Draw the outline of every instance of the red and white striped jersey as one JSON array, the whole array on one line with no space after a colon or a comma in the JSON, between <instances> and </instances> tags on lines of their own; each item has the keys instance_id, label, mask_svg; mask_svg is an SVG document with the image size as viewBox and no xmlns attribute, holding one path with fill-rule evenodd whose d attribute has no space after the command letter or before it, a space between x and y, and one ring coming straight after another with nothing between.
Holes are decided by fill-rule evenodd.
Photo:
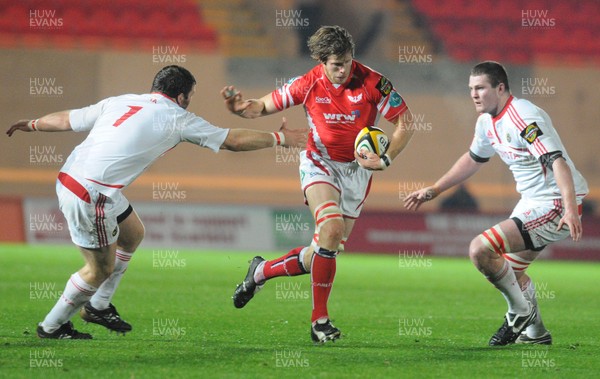
<instances>
[{"instance_id":1,"label":"red and white striped jersey","mask_svg":"<svg viewBox=\"0 0 600 379\"><path fill-rule=\"evenodd\" d=\"M73 150L61 170L81 182L86 181L102 193L108 196L131 183L158 158L181 142L189 142L218 151L226 138L229 130L216 127L200 117L182 108L168 97L159 93L137 95L131 94L108 98L96 104L80 109L72 110L69 115L71 127L74 131L90 131L85 140Z\"/></svg>"},{"instance_id":2,"label":"red and white striped jersey","mask_svg":"<svg viewBox=\"0 0 600 379\"><path fill-rule=\"evenodd\" d=\"M327 77L321 63L302 76L294 78L280 88L272 92L271 96L277 109L281 110L300 104L304 105L310 129L307 146L307 150L334 161L349 162L354 160L354 139L363 127L376 125L380 114L393 124L408 108L403 99L394 88L390 81L382 75L357 61L353 61L350 75L344 84L335 87Z\"/></svg>"},{"instance_id":3,"label":"red and white striped jersey","mask_svg":"<svg viewBox=\"0 0 600 379\"><path fill-rule=\"evenodd\" d=\"M588 194L588 187L586 181L576 169L566 150L547 113L529 101L511 96L500 114L494 117L487 113L481 114L477 120L474 138L470 147L470 151L477 156L483 158L488 158L497 153L509 167L513 174L516 184L517 191L525 198L533 200L547 201L562 198L553 173L538 159L545 154L559 151L565 159L572 173L577 197Z\"/></svg>"}]
</instances>

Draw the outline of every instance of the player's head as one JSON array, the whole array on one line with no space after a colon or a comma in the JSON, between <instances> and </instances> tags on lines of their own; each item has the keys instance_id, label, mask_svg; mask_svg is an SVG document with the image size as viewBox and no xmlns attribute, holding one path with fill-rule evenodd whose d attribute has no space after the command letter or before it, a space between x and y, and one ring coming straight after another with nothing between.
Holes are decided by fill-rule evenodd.
<instances>
[{"instance_id":1,"label":"player's head","mask_svg":"<svg viewBox=\"0 0 600 379\"><path fill-rule=\"evenodd\" d=\"M490 61L486 61L480 63L473 67L470 74L469 83L470 95L474 102L476 109L479 113L489 113L494 117L501 111L510 95L507 73L503 66L496 62Z\"/></svg>"},{"instance_id":2,"label":"player's head","mask_svg":"<svg viewBox=\"0 0 600 379\"><path fill-rule=\"evenodd\" d=\"M507 73L504 67L500 63L493 61L485 61L478 64L472 68L470 75L472 76L487 75L490 82L493 88L495 88L500 84L504 84L505 91L510 91L509 86Z\"/></svg>"},{"instance_id":3,"label":"player's head","mask_svg":"<svg viewBox=\"0 0 600 379\"><path fill-rule=\"evenodd\" d=\"M193 75L186 69L180 66L174 65L164 67L158 72L154 78L151 90L153 92L160 92L174 99L182 108L186 109L190 102L193 94L196 81Z\"/></svg>"},{"instance_id":4,"label":"player's head","mask_svg":"<svg viewBox=\"0 0 600 379\"><path fill-rule=\"evenodd\" d=\"M351 35L344 28L337 26L322 26L308 40L308 45L312 58L323 64L327 76L333 84L343 84L349 76L353 58L355 45Z\"/></svg>"}]
</instances>

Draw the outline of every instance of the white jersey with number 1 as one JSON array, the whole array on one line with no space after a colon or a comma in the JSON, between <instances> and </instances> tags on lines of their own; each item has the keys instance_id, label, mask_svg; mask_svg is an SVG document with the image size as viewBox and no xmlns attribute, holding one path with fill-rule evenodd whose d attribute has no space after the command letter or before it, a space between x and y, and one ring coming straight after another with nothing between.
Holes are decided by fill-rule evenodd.
<instances>
[{"instance_id":1,"label":"white jersey with number 1","mask_svg":"<svg viewBox=\"0 0 600 379\"><path fill-rule=\"evenodd\" d=\"M71 126L74 131L89 131L87 138L73 150L61 170L81 182L91 184L100 192L108 196L132 183L136 178L158 158L181 142L190 142L218 152L226 138L229 130L217 127L181 107L171 99L159 93L137 95L131 94L108 98L94 105L71 111L69 116Z\"/></svg>"},{"instance_id":2,"label":"white jersey with number 1","mask_svg":"<svg viewBox=\"0 0 600 379\"><path fill-rule=\"evenodd\" d=\"M553 171L549 169L540 161L540 157L546 154L560 151L571 171L574 183L576 196L580 198L588 194L588 187L586 181L576 169L550 119L546 112L527 100L511 96L500 114L494 117L486 113L480 115L476 124L475 136L470 147L472 153L481 158L490 158L496 152L509 167L513 174L516 184L516 189L525 199L544 202L560 199L561 195L555 179Z\"/></svg>"}]
</instances>

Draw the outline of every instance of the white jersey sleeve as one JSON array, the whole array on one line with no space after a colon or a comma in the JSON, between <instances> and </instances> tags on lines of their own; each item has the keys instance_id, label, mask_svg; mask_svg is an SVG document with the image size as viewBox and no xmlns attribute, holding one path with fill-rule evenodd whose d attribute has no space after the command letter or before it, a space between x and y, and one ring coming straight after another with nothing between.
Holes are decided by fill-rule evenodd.
<instances>
[{"instance_id":1,"label":"white jersey sleeve","mask_svg":"<svg viewBox=\"0 0 600 379\"><path fill-rule=\"evenodd\" d=\"M193 143L203 147L209 148L217 153L227 137L229 130L215 126L204 119L192 113L188 112L184 120L184 126L181 130L181 140L187 142Z\"/></svg>"},{"instance_id":2,"label":"white jersey sleeve","mask_svg":"<svg viewBox=\"0 0 600 379\"><path fill-rule=\"evenodd\" d=\"M92 105L79 109L71 110L69 114L69 120L72 130L76 132L81 132L90 131L94 126L96 121L101 114L105 104L111 99L109 98L101 101L96 104Z\"/></svg>"},{"instance_id":3,"label":"white jersey sleeve","mask_svg":"<svg viewBox=\"0 0 600 379\"><path fill-rule=\"evenodd\" d=\"M523 99L512 102L516 111L517 112L510 114L520 131L519 135L525 140L528 151L537 159L546 154L559 151L564 153L564 148L560 139L553 126L549 116L540 108L528 101Z\"/></svg>"},{"instance_id":4,"label":"white jersey sleeve","mask_svg":"<svg viewBox=\"0 0 600 379\"><path fill-rule=\"evenodd\" d=\"M473 139L469 149L471 153L478 157L486 160L492 157L496 152L491 143L489 138L486 135L486 129L487 131L486 123L492 122L488 114L482 114L478 119L476 123L475 131Z\"/></svg>"}]
</instances>

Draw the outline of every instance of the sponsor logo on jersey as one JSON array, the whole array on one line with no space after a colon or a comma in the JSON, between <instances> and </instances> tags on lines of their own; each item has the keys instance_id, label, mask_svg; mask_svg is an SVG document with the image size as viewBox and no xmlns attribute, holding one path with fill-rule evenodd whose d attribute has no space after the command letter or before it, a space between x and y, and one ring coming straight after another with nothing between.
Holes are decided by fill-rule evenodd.
<instances>
[{"instance_id":1,"label":"sponsor logo on jersey","mask_svg":"<svg viewBox=\"0 0 600 379\"><path fill-rule=\"evenodd\" d=\"M316 103L325 104L331 104L331 98L327 97L322 97L317 96L315 97L315 101Z\"/></svg>"},{"instance_id":2,"label":"sponsor logo on jersey","mask_svg":"<svg viewBox=\"0 0 600 379\"><path fill-rule=\"evenodd\" d=\"M354 123L355 119L359 117L360 117L360 112L357 110L351 112L351 114L329 113L323 113L323 115L327 123L339 122L344 123Z\"/></svg>"},{"instance_id":3,"label":"sponsor logo on jersey","mask_svg":"<svg viewBox=\"0 0 600 379\"><path fill-rule=\"evenodd\" d=\"M493 137L493 136L492 132L488 129L486 132L486 137L490 139L494 138Z\"/></svg>"},{"instance_id":4,"label":"sponsor logo on jersey","mask_svg":"<svg viewBox=\"0 0 600 379\"><path fill-rule=\"evenodd\" d=\"M376 84L376 89L384 96L385 96L389 95L392 90L393 87L390 81L386 78L382 76L377 85Z\"/></svg>"},{"instance_id":5,"label":"sponsor logo on jersey","mask_svg":"<svg viewBox=\"0 0 600 379\"><path fill-rule=\"evenodd\" d=\"M362 99L363 95L361 92L359 95L355 96L347 95L348 99L353 103L359 103Z\"/></svg>"},{"instance_id":6,"label":"sponsor logo on jersey","mask_svg":"<svg viewBox=\"0 0 600 379\"><path fill-rule=\"evenodd\" d=\"M508 142L510 143L511 142L511 138L509 133L507 131L506 136L507 143Z\"/></svg>"},{"instance_id":7,"label":"sponsor logo on jersey","mask_svg":"<svg viewBox=\"0 0 600 379\"><path fill-rule=\"evenodd\" d=\"M536 122L534 122L530 124L519 134L530 144L533 144L536 139L543 134Z\"/></svg>"},{"instance_id":8,"label":"sponsor logo on jersey","mask_svg":"<svg viewBox=\"0 0 600 379\"><path fill-rule=\"evenodd\" d=\"M401 96L395 91L393 91L390 96L389 103L391 107L397 107L403 103Z\"/></svg>"}]
</instances>

